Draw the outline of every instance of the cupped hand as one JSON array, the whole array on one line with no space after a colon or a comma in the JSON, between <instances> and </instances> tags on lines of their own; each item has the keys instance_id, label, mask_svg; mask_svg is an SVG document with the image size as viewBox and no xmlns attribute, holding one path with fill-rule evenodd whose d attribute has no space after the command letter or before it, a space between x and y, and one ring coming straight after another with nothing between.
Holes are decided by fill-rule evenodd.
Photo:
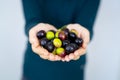
<instances>
[{"instance_id":1,"label":"cupped hand","mask_svg":"<svg viewBox=\"0 0 120 80\"><path fill-rule=\"evenodd\" d=\"M57 60L67 61L67 62L71 60L75 60L79 59L81 55L85 54L87 46L88 45L90 36L88 35L90 35L88 30L80 25L78 24L71 24L67 25L67 27L69 30L73 29L77 30L78 34L78 37L81 37L83 39L83 43L82 47L75 51L75 52L65 56L64 58L59 57L61 56L55 55L53 54L47 51L47 50L40 46L39 41L36 35L38 31L42 30L46 31L46 32L50 30L56 30L54 31L58 30L53 26L49 24L41 23L39 23L39 24L30 29L29 34L29 41L31 44L33 52L39 55L41 58L50 60L51 61L59 61Z\"/></svg>"},{"instance_id":2,"label":"cupped hand","mask_svg":"<svg viewBox=\"0 0 120 80\"><path fill-rule=\"evenodd\" d=\"M47 32L47 31L52 30L56 30L54 31L58 30L53 26L49 24L43 23L39 23L39 24L30 29L29 34L29 42L31 43L32 51L40 56L41 58L51 60L49 61L54 61L61 60L61 57L57 56L59 55L55 55L53 54L48 52L47 50L40 46L39 41L36 35L38 31L39 32L41 30L43 30Z\"/></svg>"},{"instance_id":3,"label":"cupped hand","mask_svg":"<svg viewBox=\"0 0 120 80\"><path fill-rule=\"evenodd\" d=\"M90 34L88 30L84 27L78 24L70 24L66 26L68 27L67 28L70 30L73 29L77 30L78 34L78 38L79 37L83 39L83 42L82 47L81 47L73 53L69 53L71 54L65 56L65 58L62 58L62 61L65 61L69 62L71 60L76 60L80 58L80 56L85 54L87 47L88 44L90 40Z\"/></svg>"}]
</instances>

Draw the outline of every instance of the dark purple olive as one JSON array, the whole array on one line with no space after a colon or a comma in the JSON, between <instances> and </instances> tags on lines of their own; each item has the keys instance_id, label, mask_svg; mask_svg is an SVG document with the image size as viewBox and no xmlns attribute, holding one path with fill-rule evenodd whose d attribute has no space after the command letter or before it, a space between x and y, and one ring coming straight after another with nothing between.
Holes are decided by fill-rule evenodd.
<instances>
[{"instance_id":1,"label":"dark purple olive","mask_svg":"<svg viewBox=\"0 0 120 80\"><path fill-rule=\"evenodd\" d=\"M52 42L50 40L45 46L45 47L49 52L53 52L54 48L55 48Z\"/></svg>"},{"instance_id":2,"label":"dark purple olive","mask_svg":"<svg viewBox=\"0 0 120 80\"><path fill-rule=\"evenodd\" d=\"M64 31L60 31L58 35L58 38L62 40L65 40L66 39L66 35L65 35Z\"/></svg>"},{"instance_id":3,"label":"dark purple olive","mask_svg":"<svg viewBox=\"0 0 120 80\"><path fill-rule=\"evenodd\" d=\"M46 43L47 45L48 39L46 38L42 38L40 41L40 45L45 48Z\"/></svg>"},{"instance_id":4,"label":"dark purple olive","mask_svg":"<svg viewBox=\"0 0 120 80\"><path fill-rule=\"evenodd\" d=\"M63 40L62 43L62 47L65 48L69 43L70 45L70 41L68 40Z\"/></svg>"},{"instance_id":5,"label":"dark purple olive","mask_svg":"<svg viewBox=\"0 0 120 80\"><path fill-rule=\"evenodd\" d=\"M65 28L61 31L65 31L64 32L66 36L67 37L68 37L69 31L69 29Z\"/></svg>"},{"instance_id":6,"label":"dark purple olive","mask_svg":"<svg viewBox=\"0 0 120 80\"><path fill-rule=\"evenodd\" d=\"M83 42L82 38L77 38L76 40L75 38L75 42L80 48L82 46Z\"/></svg>"},{"instance_id":7,"label":"dark purple olive","mask_svg":"<svg viewBox=\"0 0 120 80\"><path fill-rule=\"evenodd\" d=\"M69 54L74 52L75 50L74 46L73 46L69 44L69 45L66 46L65 49L66 54L69 55Z\"/></svg>"},{"instance_id":8,"label":"dark purple olive","mask_svg":"<svg viewBox=\"0 0 120 80\"><path fill-rule=\"evenodd\" d=\"M74 42L77 37L77 35L75 34L76 33L70 32L68 36L68 39L72 42Z\"/></svg>"},{"instance_id":9,"label":"dark purple olive","mask_svg":"<svg viewBox=\"0 0 120 80\"><path fill-rule=\"evenodd\" d=\"M75 49L75 50L79 49L79 46L75 43L70 43L70 45L72 45Z\"/></svg>"},{"instance_id":10,"label":"dark purple olive","mask_svg":"<svg viewBox=\"0 0 120 80\"><path fill-rule=\"evenodd\" d=\"M40 39L41 39L46 36L46 32L44 30L40 30L37 34L37 38Z\"/></svg>"}]
</instances>

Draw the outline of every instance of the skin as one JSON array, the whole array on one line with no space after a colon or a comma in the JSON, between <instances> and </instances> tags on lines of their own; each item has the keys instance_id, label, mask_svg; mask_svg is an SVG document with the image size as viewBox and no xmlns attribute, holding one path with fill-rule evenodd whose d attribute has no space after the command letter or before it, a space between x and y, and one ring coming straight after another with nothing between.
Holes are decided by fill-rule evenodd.
<instances>
[{"instance_id":1,"label":"skin","mask_svg":"<svg viewBox=\"0 0 120 80\"><path fill-rule=\"evenodd\" d=\"M29 34L29 42L31 43L32 51L37 54L43 59L47 59L51 61L61 61L65 62L63 61L69 62L71 60L76 60L80 58L80 56L85 54L87 47L88 44L90 39L90 35L88 30L84 27L80 26L82 25L76 24L71 24L67 25L67 27L69 30L73 29L77 30L78 33L79 31L78 36L79 38L80 36L83 40L83 44L82 47L75 51L75 52L65 56L65 58L62 58L57 55L55 55L51 53L49 53L46 49L42 48L39 44L39 42L36 36L37 32L41 30L45 30L47 32L49 30L53 30L57 31L57 29L52 25L44 23L39 23L39 24L30 29Z\"/></svg>"}]
</instances>

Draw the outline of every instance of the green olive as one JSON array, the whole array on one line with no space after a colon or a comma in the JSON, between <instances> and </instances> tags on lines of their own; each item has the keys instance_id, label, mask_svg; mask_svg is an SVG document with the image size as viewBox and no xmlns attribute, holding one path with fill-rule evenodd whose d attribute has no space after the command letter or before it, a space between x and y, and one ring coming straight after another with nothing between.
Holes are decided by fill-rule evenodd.
<instances>
[{"instance_id":1,"label":"green olive","mask_svg":"<svg viewBox=\"0 0 120 80\"><path fill-rule=\"evenodd\" d=\"M56 54L59 55L65 52L64 48L61 47L56 49Z\"/></svg>"},{"instance_id":2,"label":"green olive","mask_svg":"<svg viewBox=\"0 0 120 80\"><path fill-rule=\"evenodd\" d=\"M60 39L56 38L53 40L53 43L55 47L61 47L62 45L62 41Z\"/></svg>"},{"instance_id":3,"label":"green olive","mask_svg":"<svg viewBox=\"0 0 120 80\"><path fill-rule=\"evenodd\" d=\"M55 36L57 39L60 31L57 31L55 34Z\"/></svg>"},{"instance_id":4,"label":"green olive","mask_svg":"<svg viewBox=\"0 0 120 80\"><path fill-rule=\"evenodd\" d=\"M48 31L46 35L46 38L49 40L53 39L55 35L54 36L54 32L50 31Z\"/></svg>"}]
</instances>

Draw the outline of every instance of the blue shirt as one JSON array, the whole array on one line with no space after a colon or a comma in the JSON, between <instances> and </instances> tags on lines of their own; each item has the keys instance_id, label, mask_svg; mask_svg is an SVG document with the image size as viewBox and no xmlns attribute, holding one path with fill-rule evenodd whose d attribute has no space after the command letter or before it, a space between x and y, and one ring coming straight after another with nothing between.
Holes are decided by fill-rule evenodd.
<instances>
[{"instance_id":1,"label":"blue shirt","mask_svg":"<svg viewBox=\"0 0 120 80\"><path fill-rule=\"evenodd\" d=\"M98 7L100 0L22 0L24 13L25 17L25 23L26 21L25 28L25 33L28 37L28 33L31 28L39 23L48 23L53 25L57 28L59 28L67 24L73 23L77 23L88 29L90 32L90 37L92 37L93 31L92 31ZM75 61L71 61L67 63L61 62L53 62L46 60L41 59L39 56L32 52L30 43L28 41L27 47L25 53L24 63L23 70L23 76L24 76L29 80L83 80L83 70L80 66L85 64L85 55L80 58L79 60Z\"/></svg>"}]
</instances>

